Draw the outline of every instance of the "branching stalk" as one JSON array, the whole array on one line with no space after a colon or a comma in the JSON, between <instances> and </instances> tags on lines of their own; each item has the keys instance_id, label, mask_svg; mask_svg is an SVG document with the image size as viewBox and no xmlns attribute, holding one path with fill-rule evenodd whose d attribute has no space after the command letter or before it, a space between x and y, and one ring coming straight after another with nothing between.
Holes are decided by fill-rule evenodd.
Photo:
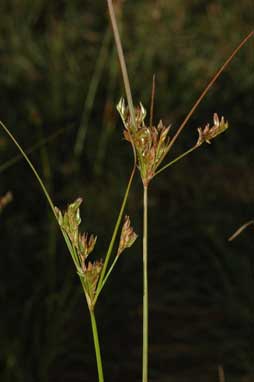
<instances>
[{"instance_id":1,"label":"branching stalk","mask_svg":"<svg viewBox=\"0 0 254 382\"><path fill-rule=\"evenodd\" d=\"M220 68L215 74L209 82L201 94L192 107L180 126L175 134L171 140L167 150L161 160L160 163L163 161L173 145L192 115L199 105L210 89L235 56L238 52L247 42L254 34L254 31L251 31L241 42L233 51L231 54Z\"/></svg>"},{"instance_id":2,"label":"branching stalk","mask_svg":"<svg viewBox=\"0 0 254 382\"><path fill-rule=\"evenodd\" d=\"M202 146L200 145L195 145L189 149L171 161L165 165L157 171L156 172L154 176L158 175L160 173L166 169L167 168L174 164L186 156L191 153L198 148Z\"/></svg>"},{"instance_id":3,"label":"branching stalk","mask_svg":"<svg viewBox=\"0 0 254 382\"><path fill-rule=\"evenodd\" d=\"M114 229L109 246L107 252L103 266L98 283L98 286L97 286L95 299L96 301L102 289L104 277L107 269L108 264L115 242L116 238L120 225L125 207L128 197L130 189L132 183L136 168L136 158L134 158L134 162L133 167L128 183L122 203L118 216Z\"/></svg>"},{"instance_id":4,"label":"branching stalk","mask_svg":"<svg viewBox=\"0 0 254 382\"><path fill-rule=\"evenodd\" d=\"M119 60L127 99L133 126L136 124L135 120L134 109L131 91L125 60L123 51L119 32L117 24L113 5L111 0L107 0L110 17L112 25L115 42ZM101 291L104 284L103 282L106 271L116 238L122 218L125 207L135 172L136 168L136 153L135 148L133 142L131 142L133 153L133 167L126 190L120 210L112 236L107 252L103 266L100 276L97 288L95 297L95 301L96 301Z\"/></svg>"},{"instance_id":5,"label":"branching stalk","mask_svg":"<svg viewBox=\"0 0 254 382\"><path fill-rule=\"evenodd\" d=\"M101 284L100 288L97 287L98 292L98 296L99 296L99 295L101 291L105 285L116 264L119 258L119 256L116 256L109 269L103 280L102 284ZM98 297L97 298L95 298L94 303L96 303Z\"/></svg>"}]
</instances>

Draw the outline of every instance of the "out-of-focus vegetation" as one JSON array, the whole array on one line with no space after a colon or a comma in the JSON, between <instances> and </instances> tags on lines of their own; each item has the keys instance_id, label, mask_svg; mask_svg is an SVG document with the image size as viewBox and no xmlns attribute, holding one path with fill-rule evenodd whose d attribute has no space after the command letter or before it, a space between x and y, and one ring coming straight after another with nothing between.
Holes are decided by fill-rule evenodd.
<instances>
[{"instance_id":1,"label":"out-of-focus vegetation","mask_svg":"<svg viewBox=\"0 0 254 382\"><path fill-rule=\"evenodd\" d=\"M254 71L253 39L243 48L200 106L176 146L179 151L197 140L196 128L210 119L215 111L229 120L230 130L212 145L201 150L163 174L153 185L151 192L150 215L154 226L150 233L152 249L150 253L151 327L151 379L158 382L179 381L217 380L217 366L222 364L229 381L253 381L254 308L253 293L253 236L249 230L233 243L227 243L227 238L240 224L253 217L254 183L253 105ZM123 90L112 38L109 28L105 2L88 1L2 0L0 4L0 117L24 146L29 148L60 130L61 134L32 153L31 158L42 175L56 204L61 206L81 195L86 205L85 229L98 233L98 256L109 240L113 223L131 167L131 154L122 138L121 126L114 108ZM11 166L3 165L17 154L11 142L1 132L0 139L0 196L11 190L14 200L1 211L0 274L1 325L0 380L5 382L26 381L93 381L97 379L89 321L72 264L44 199L30 171L22 160ZM232 50L254 26L253 1L141 0L137 2L117 1L123 41L136 104L140 100L147 106L150 96L152 77L156 72L156 115L176 129L212 75ZM140 381L141 333L141 247L136 246L123 260L108 286L107 298L97 307L107 378L113 381ZM128 209L137 225L141 226L140 212L136 207L142 196L138 180L131 193Z\"/></svg>"}]
</instances>

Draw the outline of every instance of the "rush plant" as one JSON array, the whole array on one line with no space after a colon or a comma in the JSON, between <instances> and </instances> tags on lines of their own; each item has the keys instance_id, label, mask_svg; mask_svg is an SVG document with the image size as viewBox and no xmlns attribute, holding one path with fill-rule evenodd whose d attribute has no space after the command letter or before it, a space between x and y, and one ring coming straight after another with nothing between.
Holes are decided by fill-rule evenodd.
<instances>
[{"instance_id":1,"label":"rush plant","mask_svg":"<svg viewBox=\"0 0 254 382\"><path fill-rule=\"evenodd\" d=\"M0 126L14 143L30 167L40 186L47 200L55 218L60 228L66 244L75 266L86 300L90 316L97 365L98 377L99 382L104 382L104 377L102 359L99 338L95 313L95 306L99 296L119 258L124 251L133 245L137 237L131 225L129 216L126 215L124 219L123 216L125 208L136 167L136 161L135 159L117 219L109 245L104 259L94 261L89 258L95 247L97 239L96 235L85 233L80 233L79 226L81 222L80 207L82 202L82 198L78 198L72 203L68 205L67 209L63 212L57 207L55 207L43 181L32 163L23 149L9 130L4 123L0 121ZM118 247L116 251L114 259L109 267L110 258L114 249L117 237L122 220L124 220L120 234ZM11 193L0 198L0 211L7 203L11 201Z\"/></svg>"},{"instance_id":2,"label":"rush plant","mask_svg":"<svg viewBox=\"0 0 254 382\"><path fill-rule=\"evenodd\" d=\"M210 144L212 140L228 128L228 122L225 122L224 117L219 118L214 112L212 127L208 123L203 127L198 127L198 138L195 144L188 150L164 165L162 163L180 134L194 112L209 90L237 53L246 42L253 36L254 32L249 33L227 59L210 81L193 106L180 126L172 136L170 136L170 126L165 126L161 120L155 126L153 122L154 99L155 93L155 76L153 80L149 125L145 123L146 111L144 107L141 103L135 109L133 102L131 89L120 36L118 28L112 0L107 0L118 56L124 84L127 101L127 107L123 98L116 107L124 125L124 138L131 143L135 155L143 186L143 333L142 382L148 382L148 326L149 320L148 301L148 191L153 178L198 148L200 148L205 142Z\"/></svg>"},{"instance_id":3,"label":"rush plant","mask_svg":"<svg viewBox=\"0 0 254 382\"><path fill-rule=\"evenodd\" d=\"M149 123L146 122L146 109L141 103L136 107L134 107L122 45L118 29L112 0L107 0L110 17L126 93L127 105L122 97L117 107L124 126L124 137L131 145L133 156L133 165L107 251L103 259L91 260L92 253L96 247L97 235L80 232L81 215L80 210L83 198L78 198L63 211L56 207L39 174L25 152L5 124L0 121L0 126L13 142L30 167L44 194L60 229L69 252L71 256L85 296L90 316L97 364L98 378L99 382L104 382L104 377L102 360L95 310L98 299L111 273L124 250L132 246L137 237L131 225L130 218L124 215L126 204L136 169L138 167L143 187L143 346L142 369L142 382L148 382L148 362L149 328L148 269L148 207L150 186L151 182L156 176L181 159L200 147L205 143L209 143L228 128L228 122L214 113L212 125L206 124L198 129L198 134L193 146L177 157L163 165L164 160L194 112L209 90L243 45L253 36L254 32L245 37L209 82L175 133L171 133L171 128L160 121L155 125L153 118L155 91L155 77L153 81ZM117 238L119 238L119 243L114 252ZM1 204L6 204L6 200L0 199ZM112 261L113 251L116 255ZM121 222L123 227L120 232Z\"/></svg>"}]
</instances>

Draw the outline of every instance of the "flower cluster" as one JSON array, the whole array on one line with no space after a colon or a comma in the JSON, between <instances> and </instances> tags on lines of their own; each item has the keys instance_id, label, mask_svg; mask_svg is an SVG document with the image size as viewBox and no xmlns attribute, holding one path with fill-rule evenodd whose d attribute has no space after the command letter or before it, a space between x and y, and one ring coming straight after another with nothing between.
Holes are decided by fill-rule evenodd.
<instances>
[{"instance_id":1,"label":"flower cluster","mask_svg":"<svg viewBox=\"0 0 254 382\"><path fill-rule=\"evenodd\" d=\"M56 206L55 209L56 217L61 228L70 241L74 261L79 275L83 284L87 300L90 306L91 306L95 296L97 284L99 279L103 264L102 260L93 262L87 261L88 256L93 250L95 246L97 238L96 236L86 233L80 234L79 230L79 226L81 222L80 211L80 206L82 202L82 198L79 198L68 206L67 210L63 214Z\"/></svg>"},{"instance_id":2,"label":"flower cluster","mask_svg":"<svg viewBox=\"0 0 254 382\"><path fill-rule=\"evenodd\" d=\"M224 122L224 118L222 115L221 121L219 118L217 114L218 113L214 113L213 118L213 125L211 128L208 122L204 128L205 129L199 128L198 127L198 131L199 137L196 145L199 146L203 144L205 142L209 144L211 143L210 141L226 130L228 129L228 122Z\"/></svg>"},{"instance_id":3,"label":"flower cluster","mask_svg":"<svg viewBox=\"0 0 254 382\"><path fill-rule=\"evenodd\" d=\"M117 257L118 256L126 249L129 248L133 245L137 238L137 234L134 231L131 225L129 216L126 215L124 221L124 222L121 233L119 245L117 253Z\"/></svg>"},{"instance_id":4,"label":"flower cluster","mask_svg":"<svg viewBox=\"0 0 254 382\"><path fill-rule=\"evenodd\" d=\"M142 180L144 185L147 186L155 174L156 170L167 153L169 145L169 135L170 126L165 127L161 120L157 126L147 126L145 123L146 111L142 104L135 109L135 125L133 125L128 107L126 106L123 98L121 98L117 106L117 109L121 117L125 127L124 135L125 139L133 145L137 156L138 164Z\"/></svg>"}]
</instances>

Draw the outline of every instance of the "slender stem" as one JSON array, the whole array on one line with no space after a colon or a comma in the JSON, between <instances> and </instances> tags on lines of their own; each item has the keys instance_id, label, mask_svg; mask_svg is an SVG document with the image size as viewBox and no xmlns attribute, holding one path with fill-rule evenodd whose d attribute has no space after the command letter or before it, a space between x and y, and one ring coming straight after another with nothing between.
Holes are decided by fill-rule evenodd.
<instances>
[{"instance_id":1,"label":"slender stem","mask_svg":"<svg viewBox=\"0 0 254 382\"><path fill-rule=\"evenodd\" d=\"M23 149L9 130L1 120L0 122L0 126L6 133L10 138L18 149L23 157L26 161L30 167L40 186L48 202L56 220L58 221L56 215L54 205L52 200L41 178L32 163ZM65 233L63 229L61 229L61 231L65 240L67 246L71 254L75 264L76 264L75 258L75 254L73 254L72 247L69 239L67 234ZM60 227L59 223L58 222L59 227Z\"/></svg>"},{"instance_id":2,"label":"slender stem","mask_svg":"<svg viewBox=\"0 0 254 382\"><path fill-rule=\"evenodd\" d=\"M51 208L54 215L55 217L55 211L53 203L51 198L43 182L35 168L32 163L29 159L25 152L14 137L2 121L0 121L0 125L11 139L21 153L24 158L27 162L35 176L41 187L44 193Z\"/></svg>"},{"instance_id":3,"label":"slender stem","mask_svg":"<svg viewBox=\"0 0 254 382\"><path fill-rule=\"evenodd\" d=\"M236 230L235 233L229 237L228 241L232 241L233 240L244 230L251 225L254 225L254 220L250 220L252 221L249 221Z\"/></svg>"},{"instance_id":4,"label":"slender stem","mask_svg":"<svg viewBox=\"0 0 254 382\"><path fill-rule=\"evenodd\" d=\"M116 47L121 69L128 105L133 126L136 125L134 108L132 96L125 59L122 46L119 32L117 24L113 5L111 0L107 0L108 6ZM115 241L127 200L132 182L135 173L136 167L136 152L132 139L131 142L133 153L133 168L129 180L127 187L116 223L111 240L109 245L104 263L98 284L95 299L96 301L102 289L102 285L103 281L107 268L108 263L112 252Z\"/></svg>"},{"instance_id":5,"label":"slender stem","mask_svg":"<svg viewBox=\"0 0 254 382\"><path fill-rule=\"evenodd\" d=\"M32 153L38 149L44 146L45 144L50 143L55 140L58 136L68 131L73 128L73 126L69 126L67 127L61 128L51 135L40 140L35 144L29 148L24 149L27 155L31 154ZM13 165L17 163L21 160L24 159L23 154L18 154L4 163L0 165L0 174L8 169Z\"/></svg>"},{"instance_id":6,"label":"slender stem","mask_svg":"<svg viewBox=\"0 0 254 382\"><path fill-rule=\"evenodd\" d=\"M129 108L132 125L136 128L136 122L135 113L132 94L129 80L128 73L122 46L119 30L117 24L116 18L113 5L112 0L107 0L109 12L110 17L116 46L116 48L120 64L121 71L123 79L125 91ZM131 143L133 152L134 161L136 164L136 152L134 144L130 134Z\"/></svg>"},{"instance_id":7,"label":"slender stem","mask_svg":"<svg viewBox=\"0 0 254 382\"><path fill-rule=\"evenodd\" d=\"M144 186L143 205L143 359L142 366L143 364L142 371L142 382L148 382L148 266L147 262L148 254L147 244L148 240L148 186Z\"/></svg>"},{"instance_id":8,"label":"slender stem","mask_svg":"<svg viewBox=\"0 0 254 382\"><path fill-rule=\"evenodd\" d=\"M165 165L156 172L154 176L158 175L160 173L178 161L186 156L192 152L196 149L200 147L202 145L196 145L192 147L174 159Z\"/></svg>"},{"instance_id":9,"label":"slender stem","mask_svg":"<svg viewBox=\"0 0 254 382\"><path fill-rule=\"evenodd\" d=\"M96 292L95 300L97 300L98 296L102 289L102 285L103 281L107 268L108 263L113 249L116 238L122 218L125 207L128 197L130 189L133 179L135 173L136 165L136 158L134 158L133 168L131 173L125 193L120 210L118 216L114 229L109 246L107 252L103 266L102 271L100 275Z\"/></svg>"},{"instance_id":10,"label":"slender stem","mask_svg":"<svg viewBox=\"0 0 254 382\"><path fill-rule=\"evenodd\" d=\"M97 367L99 382L104 382L103 370L102 363L100 347L98 333L96 321L93 309L89 309L91 321L93 336L95 350L96 356Z\"/></svg>"},{"instance_id":11,"label":"slender stem","mask_svg":"<svg viewBox=\"0 0 254 382\"><path fill-rule=\"evenodd\" d=\"M167 150L165 153L165 155L161 158L160 163L162 162L169 151L173 145L183 129L184 128L194 112L197 108L210 89L229 64L237 53L254 34L254 31L251 31L240 43L233 51L231 54L216 73L214 75L208 83L203 91L192 107L191 109L183 121L180 126L171 140Z\"/></svg>"},{"instance_id":12,"label":"slender stem","mask_svg":"<svg viewBox=\"0 0 254 382\"><path fill-rule=\"evenodd\" d=\"M131 89L129 81L127 69L124 56L122 45L118 28L115 15L114 8L112 2L112 0L107 0L110 17L114 36L117 51L121 69L124 85L128 104L132 123L134 127L136 125L134 109L132 96Z\"/></svg>"},{"instance_id":13,"label":"slender stem","mask_svg":"<svg viewBox=\"0 0 254 382\"><path fill-rule=\"evenodd\" d=\"M113 5L111 0L107 0L110 17L111 22L118 56L120 64L128 105L133 126L136 125L134 108L132 96L125 59L122 46L119 32L117 24ZM133 153L133 167L126 190L117 220L107 252L98 284L96 292L95 301L96 301L102 289L103 280L106 272L108 263L111 255L118 231L122 217L128 197L133 178L135 173L136 167L136 152L132 139L131 142Z\"/></svg>"},{"instance_id":14,"label":"slender stem","mask_svg":"<svg viewBox=\"0 0 254 382\"><path fill-rule=\"evenodd\" d=\"M151 129L153 125L154 109L155 92L155 74L153 75L152 88L151 96L150 113L150 123L149 125Z\"/></svg>"},{"instance_id":15,"label":"slender stem","mask_svg":"<svg viewBox=\"0 0 254 382\"><path fill-rule=\"evenodd\" d=\"M119 258L119 255L117 255L111 265L108 271L103 280L102 285L101 283L100 288L97 288L98 293L95 298L94 300L94 304L95 304L100 293L100 292L103 288L105 284L117 262Z\"/></svg>"}]
</instances>

